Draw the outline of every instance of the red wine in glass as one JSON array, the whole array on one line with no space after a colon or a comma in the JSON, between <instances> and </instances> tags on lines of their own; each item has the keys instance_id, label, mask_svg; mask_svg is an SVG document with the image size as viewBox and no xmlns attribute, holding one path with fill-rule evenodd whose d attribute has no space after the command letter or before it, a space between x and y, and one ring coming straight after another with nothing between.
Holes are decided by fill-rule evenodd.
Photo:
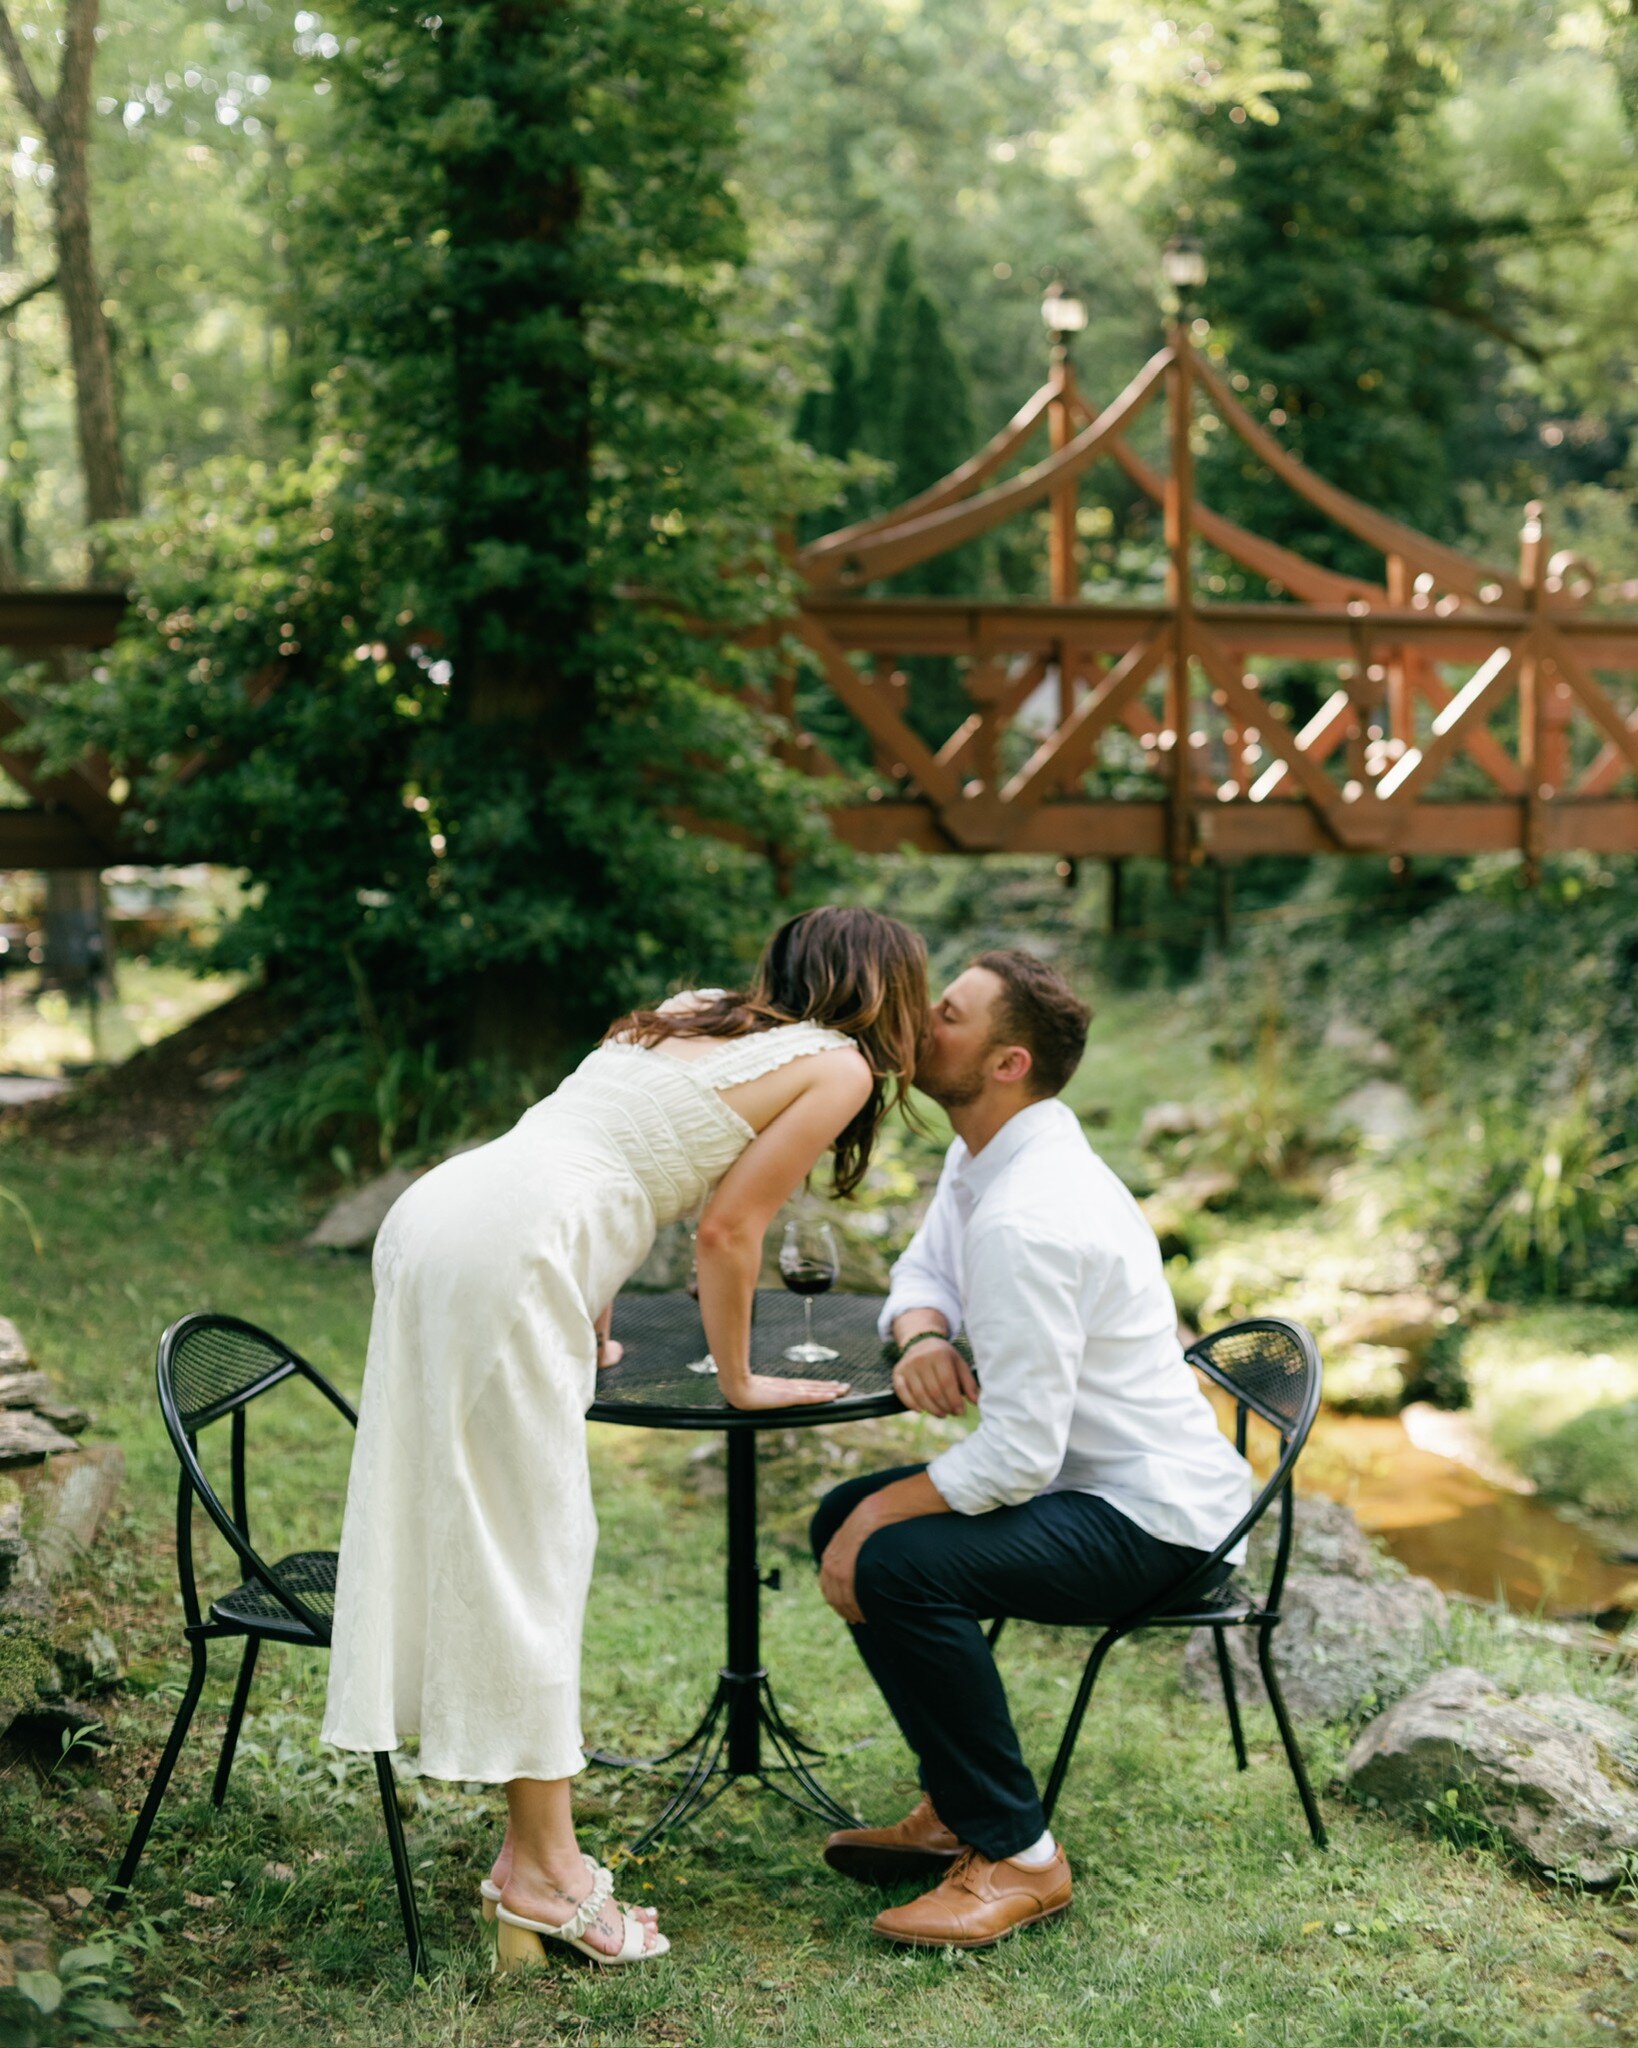
<instances>
[{"instance_id":1,"label":"red wine in glass","mask_svg":"<svg viewBox=\"0 0 1638 2048\"><path fill-rule=\"evenodd\" d=\"M804 1300L804 1340L785 1349L784 1357L792 1362L811 1366L833 1362L839 1355L834 1349L815 1342L813 1331L813 1298L831 1288L839 1275L839 1255L832 1225L818 1218L792 1218L785 1227L779 1261L780 1273L786 1287Z\"/></svg>"}]
</instances>

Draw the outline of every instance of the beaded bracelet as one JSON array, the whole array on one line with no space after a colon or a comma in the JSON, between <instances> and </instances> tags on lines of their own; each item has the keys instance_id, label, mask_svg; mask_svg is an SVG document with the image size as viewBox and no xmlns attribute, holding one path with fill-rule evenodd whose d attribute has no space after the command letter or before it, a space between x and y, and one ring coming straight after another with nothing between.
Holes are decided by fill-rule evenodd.
<instances>
[{"instance_id":1,"label":"beaded bracelet","mask_svg":"<svg viewBox=\"0 0 1638 2048\"><path fill-rule=\"evenodd\" d=\"M931 1339L944 1343L951 1342L946 1332L928 1330L915 1333L898 1345L894 1362L896 1364L904 1359L913 1346L927 1339Z\"/></svg>"}]
</instances>

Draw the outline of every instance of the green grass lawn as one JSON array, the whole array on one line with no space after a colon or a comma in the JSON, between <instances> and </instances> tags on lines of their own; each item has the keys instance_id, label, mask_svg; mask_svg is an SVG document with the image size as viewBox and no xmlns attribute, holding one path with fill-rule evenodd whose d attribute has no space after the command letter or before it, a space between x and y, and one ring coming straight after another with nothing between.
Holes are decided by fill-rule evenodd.
<instances>
[{"instance_id":1,"label":"green grass lawn","mask_svg":"<svg viewBox=\"0 0 1638 2048\"><path fill-rule=\"evenodd\" d=\"M88 1911L71 1939L124 1929L117 1959L145 2037L183 2048L379 2044L821 2044L906 2041L937 2048L1224 2045L1537 2044L1605 2041L1636 2022L1632 1903L1545 1889L1477 1847L1410 1833L1325 1793L1333 1850L1312 1851L1267 1717L1251 1714L1252 1770L1237 1777L1221 1716L1178 1691L1176 1643L1127 1645L1113 1658L1057 1819L1079 1879L1074 1914L983 1955L891 1952L868 1935L875 1899L821 1867L818 1829L768 1799L737 1793L621 1878L624 1895L659 1903L675 1952L662 1964L616 1974L556 1966L528 1980L491 1981L472 1889L498 1838L498 1796L418 1784L409 1832L433 1955L430 1984L411 1993L369 1768L320 1749L321 1659L266 1651L227 1808L214 1815L206 1793L232 1669L223 1655L124 1921ZM17 1141L0 1147L0 1181L25 1198L45 1243L39 1259L0 1210L2 1298L48 1366L128 1450L124 1506L73 1593L70 1628L98 1620L116 1635L131 1679L107 1704L115 1746L44 1772L20 1757L0 1764L0 1885L34 1896L103 1881L158 1752L181 1678L171 1530L174 1470L150 1394L154 1339L175 1314L209 1304L272 1324L348 1388L356 1388L370 1308L367 1270L292 1250L307 1211L290 1182L221 1156L54 1154ZM720 1660L721 1503L713 1467L693 1460L702 1440L599 1429L593 1436L602 1543L587 1646L587 1727L593 1737L640 1746L685 1733ZM919 1424L908 1421L807 1433L768 1457L765 1563L784 1565L784 1590L766 1597L766 1652L779 1692L805 1733L843 1751L831 1780L871 1817L892 1817L913 1798L910 1765L802 1558L802 1524L831 1472L914 1452ZM323 1406L284 1389L252 1417L253 1515L271 1548L335 1540L349 1446ZM1067 1634L1018 1628L1001 1651L1028 1753L1045 1761L1066 1707L1081 1645ZM581 1801L587 1846L607 1853L653 1805L656 1787L591 1771ZM1323 1789L1342 1754L1341 1731L1308 1730L1311 1765ZM54 2021L41 2042L74 2038Z\"/></svg>"}]
</instances>

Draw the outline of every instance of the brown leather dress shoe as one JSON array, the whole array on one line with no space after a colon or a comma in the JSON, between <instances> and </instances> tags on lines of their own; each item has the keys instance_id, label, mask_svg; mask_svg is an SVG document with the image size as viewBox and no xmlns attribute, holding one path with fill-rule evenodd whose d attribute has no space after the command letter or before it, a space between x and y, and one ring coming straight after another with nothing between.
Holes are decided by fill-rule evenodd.
<instances>
[{"instance_id":1,"label":"brown leather dress shoe","mask_svg":"<svg viewBox=\"0 0 1638 2048\"><path fill-rule=\"evenodd\" d=\"M829 1835L823 1853L825 1862L832 1868L865 1884L891 1885L913 1877L943 1873L961 1853L962 1845L939 1819L925 1794L909 1815L891 1827L842 1830Z\"/></svg>"},{"instance_id":2,"label":"brown leather dress shoe","mask_svg":"<svg viewBox=\"0 0 1638 2048\"><path fill-rule=\"evenodd\" d=\"M969 1949L988 1947L1020 1928L1067 1911L1072 1899L1072 1877L1067 1859L1060 1845L1050 1863L1032 1870L1010 1860L992 1862L970 1848L951 1867L937 1888L909 1904L885 1910L873 1923L873 1932L898 1944Z\"/></svg>"}]
</instances>

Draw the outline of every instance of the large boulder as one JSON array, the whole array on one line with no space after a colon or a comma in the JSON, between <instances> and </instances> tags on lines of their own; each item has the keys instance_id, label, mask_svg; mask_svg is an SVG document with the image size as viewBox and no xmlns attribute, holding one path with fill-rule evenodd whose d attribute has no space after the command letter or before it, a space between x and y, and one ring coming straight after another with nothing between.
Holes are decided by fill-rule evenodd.
<instances>
[{"instance_id":1,"label":"large boulder","mask_svg":"<svg viewBox=\"0 0 1638 2048\"><path fill-rule=\"evenodd\" d=\"M1347 1505L1322 1496L1298 1494L1294 1497L1291 1571L1319 1575L1337 1574L1362 1580L1374 1580L1390 1569ZM1249 1538L1248 1569L1258 1585L1265 1584L1278 1542L1279 1518L1277 1505L1264 1516Z\"/></svg>"},{"instance_id":2,"label":"large boulder","mask_svg":"<svg viewBox=\"0 0 1638 2048\"><path fill-rule=\"evenodd\" d=\"M1360 1732L1343 1766L1343 1778L1361 1798L1414 1820L1448 1804L1486 1823L1538 1869L1594 1888L1615 1885L1638 1853L1638 1726L1611 1709L1567 1694L1536 1694L1510 1700L1494 1680L1468 1666L1437 1672Z\"/></svg>"},{"instance_id":3,"label":"large boulder","mask_svg":"<svg viewBox=\"0 0 1638 2048\"><path fill-rule=\"evenodd\" d=\"M1363 1066L1380 1070L1390 1070L1396 1063L1396 1056L1391 1046L1346 1012L1340 1010L1330 1017L1323 1033L1322 1044L1326 1050L1339 1053Z\"/></svg>"},{"instance_id":4,"label":"large boulder","mask_svg":"<svg viewBox=\"0 0 1638 2048\"><path fill-rule=\"evenodd\" d=\"M1293 1572L1287 1578L1281 1604L1282 1617L1272 1635L1274 1665L1287 1707L1295 1720L1344 1721L1385 1694L1399 1691L1427 1668L1434 1640L1449 1621L1444 1595L1428 1580L1417 1577L1370 1579L1338 1573ZM1204 1698L1217 1694L1220 1684L1210 1630L1194 1630L1185 1649L1182 1679L1185 1688ZM1265 1701L1252 1630L1230 1629L1227 1638L1241 1699Z\"/></svg>"},{"instance_id":5,"label":"large boulder","mask_svg":"<svg viewBox=\"0 0 1638 2048\"><path fill-rule=\"evenodd\" d=\"M1457 1310L1425 1293L1405 1291L1365 1299L1343 1313L1328 1333L1329 1343L1336 1347L1371 1346L1403 1349L1421 1357L1458 1319Z\"/></svg>"},{"instance_id":6,"label":"large boulder","mask_svg":"<svg viewBox=\"0 0 1638 2048\"><path fill-rule=\"evenodd\" d=\"M1376 1078L1359 1086L1337 1104L1327 1121L1327 1131L1336 1136L1355 1135L1368 1150L1386 1151L1414 1136L1421 1124L1413 1096L1400 1082Z\"/></svg>"},{"instance_id":7,"label":"large boulder","mask_svg":"<svg viewBox=\"0 0 1638 2048\"><path fill-rule=\"evenodd\" d=\"M432 1168L427 1163L419 1166L396 1166L338 1198L304 1241L307 1249L354 1253L370 1253L380 1228L392 1206L414 1181ZM475 1138L453 1148L445 1157L456 1157L489 1141Z\"/></svg>"},{"instance_id":8,"label":"large boulder","mask_svg":"<svg viewBox=\"0 0 1638 2048\"><path fill-rule=\"evenodd\" d=\"M416 1169L400 1167L391 1169L338 1199L304 1241L308 1249L355 1253L369 1251L389 1210L419 1175Z\"/></svg>"},{"instance_id":9,"label":"large boulder","mask_svg":"<svg viewBox=\"0 0 1638 2048\"><path fill-rule=\"evenodd\" d=\"M37 1465L52 1455L76 1450L75 1442L52 1423L29 1409L0 1409L0 1468Z\"/></svg>"},{"instance_id":10,"label":"large boulder","mask_svg":"<svg viewBox=\"0 0 1638 2048\"><path fill-rule=\"evenodd\" d=\"M1138 1135L1139 1146L1145 1150L1152 1150L1168 1141L1186 1137L1210 1128L1214 1120L1213 1112L1203 1107L1174 1101L1153 1103L1143 1112Z\"/></svg>"},{"instance_id":11,"label":"large boulder","mask_svg":"<svg viewBox=\"0 0 1638 2048\"><path fill-rule=\"evenodd\" d=\"M1327 1405L1344 1413L1391 1415L1399 1411L1417 1371L1416 1360L1408 1349L1363 1342L1326 1359L1324 1388Z\"/></svg>"}]
</instances>

